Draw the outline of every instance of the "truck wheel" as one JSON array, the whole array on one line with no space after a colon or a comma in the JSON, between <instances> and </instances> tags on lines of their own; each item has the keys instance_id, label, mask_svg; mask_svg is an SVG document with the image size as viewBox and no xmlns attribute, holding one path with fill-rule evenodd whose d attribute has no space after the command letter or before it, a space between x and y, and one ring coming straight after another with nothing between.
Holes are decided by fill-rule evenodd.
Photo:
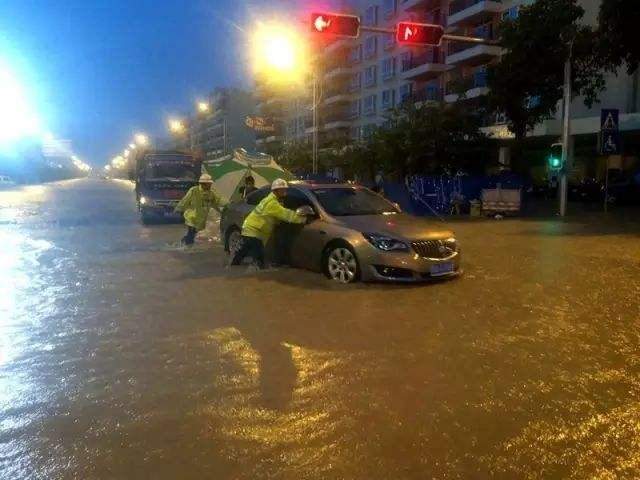
<instances>
[{"instance_id":1,"label":"truck wheel","mask_svg":"<svg viewBox=\"0 0 640 480\"><path fill-rule=\"evenodd\" d=\"M153 215L150 214L146 209L142 209L141 212L141 220L144 225L149 225L153 223L154 219Z\"/></svg>"}]
</instances>

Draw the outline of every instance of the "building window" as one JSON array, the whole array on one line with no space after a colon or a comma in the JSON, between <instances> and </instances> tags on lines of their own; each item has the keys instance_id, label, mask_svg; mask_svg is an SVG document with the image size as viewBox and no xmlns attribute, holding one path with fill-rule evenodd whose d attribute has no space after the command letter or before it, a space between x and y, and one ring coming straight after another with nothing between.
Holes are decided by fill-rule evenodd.
<instances>
[{"instance_id":1,"label":"building window","mask_svg":"<svg viewBox=\"0 0 640 480\"><path fill-rule=\"evenodd\" d=\"M360 140L360 127L356 126L350 128L350 138L353 140Z\"/></svg>"},{"instance_id":2,"label":"building window","mask_svg":"<svg viewBox=\"0 0 640 480\"><path fill-rule=\"evenodd\" d=\"M364 49L364 56L367 60L376 56L377 50L377 36L370 36L365 40Z\"/></svg>"},{"instance_id":3,"label":"building window","mask_svg":"<svg viewBox=\"0 0 640 480\"><path fill-rule=\"evenodd\" d=\"M363 99L363 114L367 115L371 115L375 114L376 110L376 104L377 96L374 94L368 96Z\"/></svg>"},{"instance_id":4,"label":"building window","mask_svg":"<svg viewBox=\"0 0 640 480\"><path fill-rule=\"evenodd\" d=\"M349 114L351 118L355 118L359 116L360 116L360 99L356 99L358 100L353 101L350 103Z\"/></svg>"},{"instance_id":5,"label":"building window","mask_svg":"<svg viewBox=\"0 0 640 480\"><path fill-rule=\"evenodd\" d=\"M382 7L385 18L390 18L394 16L396 11L396 0L383 0Z\"/></svg>"},{"instance_id":6,"label":"building window","mask_svg":"<svg viewBox=\"0 0 640 480\"><path fill-rule=\"evenodd\" d=\"M390 33L388 34L384 34L383 37L383 42L384 48L385 50L389 50L395 47L396 43L396 38L394 34Z\"/></svg>"},{"instance_id":7,"label":"building window","mask_svg":"<svg viewBox=\"0 0 640 480\"><path fill-rule=\"evenodd\" d=\"M394 57L390 57L383 60L382 65L382 78L386 80L392 78L395 74L395 65L396 65Z\"/></svg>"},{"instance_id":8,"label":"building window","mask_svg":"<svg viewBox=\"0 0 640 480\"><path fill-rule=\"evenodd\" d=\"M392 88L387 90L382 91L381 104L383 110L387 110L392 109L395 105L395 92Z\"/></svg>"},{"instance_id":9,"label":"building window","mask_svg":"<svg viewBox=\"0 0 640 480\"><path fill-rule=\"evenodd\" d=\"M364 19L364 25L367 26L376 26L378 21L377 15L378 11L378 9L377 5L373 5L373 6L368 7L365 12Z\"/></svg>"},{"instance_id":10,"label":"building window","mask_svg":"<svg viewBox=\"0 0 640 480\"><path fill-rule=\"evenodd\" d=\"M349 60L351 64L356 64L362 61L362 45L358 44L360 45L355 46L350 52L349 56Z\"/></svg>"},{"instance_id":11,"label":"building window","mask_svg":"<svg viewBox=\"0 0 640 480\"><path fill-rule=\"evenodd\" d=\"M410 99L412 95L412 83L408 83L401 86L400 85L399 92L399 99L400 103L402 103Z\"/></svg>"},{"instance_id":12,"label":"building window","mask_svg":"<svg viewBox=\"0 0 640 480\"><path fill-rule=\"evenodd\" d=\"M351 76L349 87L350 91L355 91L360 89L361 87L361 72L358 72Z\"/></svg>"},{"instance_id":13,"label":"building window","mask_svg":"<svg viewBox=\"0 0 640 480\"><path fill-rule=\"evenodd\" d=\"M371 87L376 85L376 79L377 69L376 65L372 65L368 67L367 67L364 72L364 86L367 87Z\"/></svg>"},{"instance_id":14,"label":"building window","mask_svg":"<svg viewBox=\"0 0 640 480\"><path fill-rule=\"evenodd\" d=\"M412 67L412 52L410 51L406 51L401 54L400 59L401 67L401 71L404 72L411 69Z\"/></svg>"}]
</instances>

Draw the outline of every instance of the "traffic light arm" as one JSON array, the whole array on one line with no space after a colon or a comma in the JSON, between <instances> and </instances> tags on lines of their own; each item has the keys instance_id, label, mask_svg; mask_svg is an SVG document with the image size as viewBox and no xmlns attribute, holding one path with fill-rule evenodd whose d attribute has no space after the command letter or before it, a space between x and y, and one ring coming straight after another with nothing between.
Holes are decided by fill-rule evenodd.
<instances>
[{"instance_id":1,"label":"traffic light arm","mask_svg":"<svg viewBox=\"0 0 640 480\"><path fill-rule=\"evenodd\" d=\"M494 45L499 46L499 42L496 40L492 40L479 37L473 37L457 35L445 34L442 36L442 40L454 41L458 42L479 44L490 45ZM392 28L374 27L366 26L361 26L360 29L361 31L381 33L389 33L396 34L398 29Z\"/></svg>"},{"instance_id":2,"label":"traffic light arm","mask_svg":"<svg viewBox=\"0 0 640 480\"><path fill-rule=\"evenodd\" d=\"M500 43L496 40L492 40L479 37L474 37L462 36L456 35L444 34L442 38L444 40L454 41L458 42L479 44L500 46Z\"/></svg>"}]
</instances>

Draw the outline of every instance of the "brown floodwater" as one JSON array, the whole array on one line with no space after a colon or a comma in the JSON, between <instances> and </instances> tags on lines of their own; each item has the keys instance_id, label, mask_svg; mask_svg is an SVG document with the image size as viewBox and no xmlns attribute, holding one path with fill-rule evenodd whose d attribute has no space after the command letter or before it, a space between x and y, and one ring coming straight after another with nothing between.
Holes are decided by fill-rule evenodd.
<instances>
[{"instance_id":1,"label":"brown floodwater","mask_svg":"<svg viewBox=\"0 0 640 480\"><path fill-rule=\"evenodd\" d=\"M640 478L640 225L637 215L577 215L567 221L515 219L453 222L464 251L465 276L454 281L415 286L381 285L337 286L318 274L286 268L255 273L246 267L227 269L214 218L191 251L178 246L182 225L141 226L137 217L131 184L117 181L78 180L0 191L0 479L467 479Z\"/></svg>"}]
</instances>

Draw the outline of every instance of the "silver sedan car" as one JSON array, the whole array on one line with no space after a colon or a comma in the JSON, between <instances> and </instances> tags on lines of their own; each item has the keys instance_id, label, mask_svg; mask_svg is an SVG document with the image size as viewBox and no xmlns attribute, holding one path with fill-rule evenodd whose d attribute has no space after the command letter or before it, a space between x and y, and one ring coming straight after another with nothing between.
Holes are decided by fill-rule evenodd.
<instances>
[{"instance_id":1,"label":"silver sedan car","mask_svg":"<svg viewBox=\"0 0 640 480\"><path fill-rule=\"evenodd\" d=\"M459 245L453 233L440 223L402 213L398 206L366 188L350 184L317 184L292 181L283 202L284 206L309 216L306 225L282 225L274 234L278 248L287 250L288 263L293 266L321 272L336 282L349 283L359 280L375 281L413 282L454 277L461 273L461 257ZM267 186L250 194L245 200L231 204L223 211L220 226L226 250L232 252L238 248L242 224L246 216L270 191ZM267 254L274 249L267 245Z\"/></svg>"}]
</instances>

